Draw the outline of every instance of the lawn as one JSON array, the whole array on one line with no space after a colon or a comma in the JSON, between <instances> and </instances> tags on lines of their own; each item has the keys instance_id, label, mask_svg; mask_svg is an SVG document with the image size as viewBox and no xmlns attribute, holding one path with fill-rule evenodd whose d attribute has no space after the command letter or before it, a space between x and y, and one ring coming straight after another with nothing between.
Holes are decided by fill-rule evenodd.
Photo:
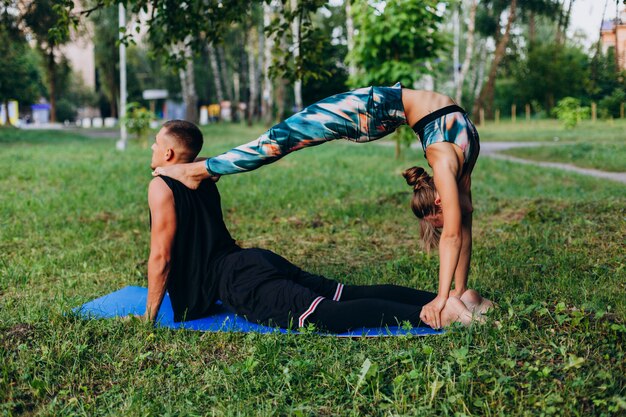
<instances>
[{"instance_id":1,"label":"lawn","mask_svg":"<svg viewBox=\"0 0 626 417\"><path fill-rule=\"evenodd\" d=\"M616 142L602 143L590 142L592 143L579 143L575 144L518 148L508 150L503 153L526 159L542 161L563 162L586 168L592 168L604 171L617 172L626 172L626 144L623 140L621 143Z\"/></svg>"},{"instance_id":2,"label":"lawn","mask_svg":"<svg viewBox=\"0 0 626 417\"><path fill-rule=\"evenodd\" d=\"M475 206L474 247L470 285L500 304L485 325L450 329L444 336L344 340L313 335L212 334L154 328L139 322L81 320L70 313L73 307L127 285L145 285L150 225L145 192L150 178L150 151L133 143L125 153L116 152L113 140L88 138L61 132L0 131L0 413L8 415L425 415L475 416L496 415L624 415L626 411L626 273L624 255L626 228L626 186L618 183L486 158L479 159L473 178ZM219 183L227 225L241 245L267 247L309 270L352 283L396 283L434 291L437 286L438 257L418 251L418 225L409 208L410 191L399 174L414 163L426 165L420 151L406 150L400 160L393 159L393 147L336 142L297 153L259 171L222 178ZM206 129L204 155L216 154L251 138L263 129L238 126L216 126ZM550 125L522 131L487 128L480 133L488 140L549 140L558 127ZM582 133L568 130L562 140L583 141Z\"/></svg>"}]
</instances>

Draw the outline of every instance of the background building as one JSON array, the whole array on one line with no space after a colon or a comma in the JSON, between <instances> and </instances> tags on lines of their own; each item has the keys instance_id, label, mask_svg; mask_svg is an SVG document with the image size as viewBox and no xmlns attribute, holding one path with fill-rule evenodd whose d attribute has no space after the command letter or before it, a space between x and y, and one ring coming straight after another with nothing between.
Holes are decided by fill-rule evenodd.
<instances>
[{"instance_id":1,"label":"background building","mask_svg":"<svg viewBox=\"0 0 626 417\"><path fill-rule=\"evenodd\" d=\"M624 10L618 18L603 21L600 35L603 53L606 54L609 48L614 48L616 59L620 70L626 70L626 10Z\"/></svg>"}]
</instances>

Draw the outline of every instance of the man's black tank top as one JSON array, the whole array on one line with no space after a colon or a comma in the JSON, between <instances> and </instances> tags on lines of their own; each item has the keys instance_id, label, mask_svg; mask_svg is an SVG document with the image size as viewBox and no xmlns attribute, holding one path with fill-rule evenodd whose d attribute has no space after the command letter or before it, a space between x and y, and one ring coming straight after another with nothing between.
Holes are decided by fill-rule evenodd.
<instances>
[{"instance_id":1,"label":"man's black tank top","mask_svg":"<svg viewBox=\"0 0 626 417\"><path fill-rule=\"evenodd\" d=\"M215 267L218 260L225 255L240 249L232 238L225 225L223 219L219 192L214 182L210 180L203 181L197 190L191 190L178 181L165 176L160 176L173 192L177 224L175 238L171 256L171 266L167 286L173 309L175 321L188 321L209 315L218 296L220 272Z\"/></svg>"}]
</instances>

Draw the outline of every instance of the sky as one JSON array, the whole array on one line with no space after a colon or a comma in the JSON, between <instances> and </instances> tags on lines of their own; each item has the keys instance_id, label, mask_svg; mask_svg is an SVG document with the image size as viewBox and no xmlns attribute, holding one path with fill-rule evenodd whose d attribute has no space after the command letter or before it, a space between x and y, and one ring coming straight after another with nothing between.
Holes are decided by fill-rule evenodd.
<instances>
[{"instance_id":1,"label":"sky","mask_svg":"<svg viewBox=\"0 0 626 417\"><path fill-rule=\"evenodd\" d=\"M577 29L583 30L587 36L587 45L597 41L599 37L599 33L605 2L606 0L575 0L572 9L572 18L570 28L570 33ZM616 17L616 0L608 0L608 7L607 5L605 20L611 19ZM620 0L619 5L619 11L624 10L623 2Z\"/></svg>"}]
</instances>

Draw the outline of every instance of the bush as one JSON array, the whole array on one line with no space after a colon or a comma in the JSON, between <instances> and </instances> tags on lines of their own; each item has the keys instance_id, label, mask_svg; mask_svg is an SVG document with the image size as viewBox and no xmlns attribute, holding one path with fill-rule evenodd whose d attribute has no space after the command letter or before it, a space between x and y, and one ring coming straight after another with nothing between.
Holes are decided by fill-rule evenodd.
<instances>
[{"instance_id":1,"label":"bush","mask_svg":"<svg viewBox=\"0 0 626 417\"><path fill-rule=\"evenodd\" d=\"M616 118L620 117L620 104L626 102L626 92L620 88L616 88L611 94L606 96L599 101L598 107L601 115L606 116L607 118L612 116Z\"/></svg>"},{"instance_id":2,"label":"bush","mask_svg":"<svg viewBox=\"0 0 626 417\"><path fill-rule=\"evenodd\" d=\"M66 120L71 121L75 121L77 113L77 107L69 100L62 98L57 101L56 106L56 117L58 121L63 122Z\"/></svg>"},{"instance_id":3,"label":"bush","mask_svg":"<svg viewBox=\"0 0 626 417\"><path fill-rule=\"evenodd\" d=\"M135 135L142 142L146 142L143 144L147 144L147 136L150 129L150 122L157 117L150 111L144 107L143 107L138 103L134 102L128 104L126 108L126 115L124 122L126 125L128 132Z\"/></svg>"},{"instance_id":4,"label":"bush","mask_svg":"<svg viewBox=\"0 0 626 417\"><path fill-rule=\"evenodd\" d=\"M553 111L557 118L564 123L565 128L572 128L576 126L580 120L585 119L590 117L590 107L582 107L579 99L571 97L566 97L559 101Z\"/></svg>"}]
</instances>

